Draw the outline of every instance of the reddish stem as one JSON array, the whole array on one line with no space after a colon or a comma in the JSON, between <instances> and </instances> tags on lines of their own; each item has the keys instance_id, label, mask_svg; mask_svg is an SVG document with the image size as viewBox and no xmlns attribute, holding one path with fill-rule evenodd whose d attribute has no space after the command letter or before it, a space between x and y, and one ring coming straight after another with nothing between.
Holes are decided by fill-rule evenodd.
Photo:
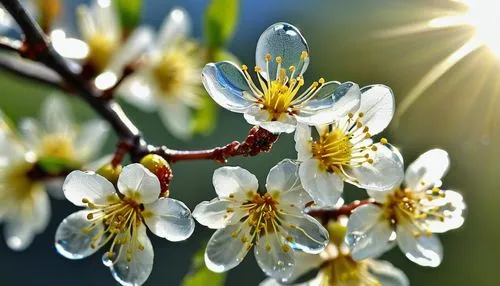
<instances>
[{"instance_id":1,"label":"reddish stem","mask_svg":"<svg viewBox=\"0 0 500 286\"><path fill-rule=\"evenodd\" d=\"M247 137L241 142L235 141L224 146L207 150L191 151L184 151L172 150L165 147L154 148L148 152L159 155L165 158L170 163L174 163L178 161L195 160L213 160L222 163L226 163L229 157L240 156L255 156L262 152L269 152L273 145L277 140L279 136L259 127L255 126L250 131Z\"/></svg>"},{"instance_id":2,"label":"reddish stem","mask_svg":"<svg viewBox=\"0 0 500 286\"><path fill-rule=\"evenodd\" d=\"M361 200L361 201L357 200L349 204L347 204L337 209L331 209L325 210L321 209L317 209L309 211L308 214L314 217L319 218L324 225L330 220L337 220L341 216L350 216L355 209L360 206L368 204L376 204L376 202L372 199Z\"/></svg>"}]
</instances>

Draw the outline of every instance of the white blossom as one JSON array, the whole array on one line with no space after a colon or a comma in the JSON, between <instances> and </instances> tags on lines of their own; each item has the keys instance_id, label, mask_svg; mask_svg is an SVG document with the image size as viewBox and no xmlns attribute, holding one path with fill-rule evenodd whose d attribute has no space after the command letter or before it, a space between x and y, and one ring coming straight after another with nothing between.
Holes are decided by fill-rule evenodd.
<instances>
[{"instance_id":1,"label":"white blossom","mask_svg":"<svg viewBox=\"0 0 500 286\"><path fill-rule=\"evenodd\" d=\"M291 281L295 281L294 285L289 283L283 284L274 279L267 279L260 284L260 286L279 286L284 285L307 286L324 286L328 285L351 286L409 286L409 281L405 274L400 270L396 268L389 262L369 259L358 261L353 260L348 249L343 242L346 219L342 218L339 222L329 222L328 229L330 236L330 241L324 251L317 255L302 253L296 255L300 258L294 269L294 273ZM308 280L303 277L309 273L319 269L316 276Z\"/></svg>"},{"instance_id":2,"label":"white blossom","mask_svg":"<svg viewBox=\"0 0 500 286\"><path fill-rule=\"evenodd\" d=\"M403 176L403 163L399 152L387 144L387 140L382 138L380 143L373 143L372 137L385 129L391 120L394 112L394 95L388 87L381 85L373 85L359 89L358 85L351 83L346 83L338 89L349 89L349 92L361 93L361 102L358 110L354 113L350 113L329 125L317 125L316 129L319 136L313 140L311 128L302 124L298 126L295 134L296 148L298 155L298 159L301 163L299 174L304 188L319 206L333 206L342 194L344 181L360 187L382 191L393 187L399 183Z\"/></svg>"},{"instance_id":3,"label":"white blossom","mask_svg":"<svg viewBox=\"0 0 500 286\"><path fill-rule=\"evenodd\" d=\"M274 133L293 132L298 122L313 125L330 123L337 118L355 110L359 105L359 92L346 88L337 89L341 83L333 81L327 82L322 78L312 83L310 87L303 91L299 91L304 84L303 74L309 65L309 47L297 28L287 23L276 23L265 30L258 40L256 51L256 65L255 70L258 79L255 83L249 74L247 66L243 65L241 69L231 62L221 62L207 64L202 73L204 86L210 95L219 105L233 112L243 113L248 123L260 126Z\"/></svg>"},{"instance_id":4,"label":"white blossom","mask_svg":"<svg viewBox=\"0 0 500 286\"><path fill-rule=\"evenodd\" d=\"M434 233L440 233L460 227L464 223L463 213L465 206L462 196L458 193L453 191L440 189L441 181L449 166L448 153L440 149L432 149L422 155L407 168L404 181L400 186L385 192L376 192L368 189L369 195L376 200L376 204L363 205L354 211L348 225L348 233L346 241L352 251L353 257L358 260L376 256L392 247L395 241L406 256L412 261L420 265L435 267L441 263L443 253L442 246L438 238Z\"/></svg>"},{"instance_id":5,"label":"white blossom","mask_svg":"<svg viewBox=\"0 0 500 286\"><path fill-rule=\"evenodd\" d=\"M57 229L55 239L56 247L60 254L70 259L81 259L89 256L105 245L110 245L102 259L104 264L109 267L114 278L122 285L142 285L147 279L152 271L154 254L152 245L146 233L146 226L156 235L171 241L181 241L187 239L194 232L194 221L191 216L190 210L180 201L169 198L159 198L161 190L158 178L143 166L139 164L132 164L123 168L117 183L119 194L112 183L100 175L90 172L74 171L67 177L63 187L66 198L71 202L86 209L73 213L63 220Z\"/></svg>"},{"instance_id":6,"label":"white blossom","mask_svg":"<svg viewBox=\"0 0 500 286\"><path fill-rule=\"evenodd\" d=\"M34 178L30 172L36 160L36 155L28 150L14 134L5 121L0 111L0 221L4 222L4 233L7 245L14 250L20 251L25 249L30 245L33 240L35 235L44 231L50 219L50 204L49 199L42 182Z\"/></svg>"},{"instance_id":7,"label":"white blossom","mask_svg":"<svg viewBox=\"0 0 500 286\"><path fill-rule=\"evenodd\" d=\"M328 233L318 221L302 212L307 203L310 203L311 199L301 186L298 176L298 166L294 161L284 160L270 170L266 183L267 193L258 193L258 182L255 176L240 167L222 167L215 171L213 178L213 182L218 198L200 203L194 210L193 215L198 222L210 228L217 229L208 243L205 254L205 261L208 268L213 271L220 272L227 271L237 266L243 259L249 250L254 246L254 254L259 265L266 274L281 280L285 280L291 277L293 268L296 262L296 251L315 253L321 252L328 242Z\"/></svg>"},{"instance_id":8,"label":"white blossom","mask_svg":"<svg viewBox=\"0 0 500 286\"><path fill-rule=\"evenodd\" d=\"M159 32L157 39L143 56L142 60L143 64L123 84L119 91L120 95L129 102L146 111L158 111L166 127L177 137L185 139L191 135L192 125L192 109L199 107L202 93L200 71L201 73L201 55L197 50L197 45L192 41L188 39L191 28L191 21L186 11L180 8L174 8L165 20Z\"/></svg>"}]
</instances>

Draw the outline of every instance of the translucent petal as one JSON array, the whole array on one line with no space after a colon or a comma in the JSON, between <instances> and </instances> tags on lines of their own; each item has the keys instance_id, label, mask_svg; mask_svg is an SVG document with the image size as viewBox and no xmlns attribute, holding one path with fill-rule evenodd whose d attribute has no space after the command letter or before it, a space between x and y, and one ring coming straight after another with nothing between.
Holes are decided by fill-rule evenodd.
<instances>
[{"instance_id":1,"label":"translucent petal","mask_svg":"<svg viewBox=\"0 0 500 286\"><path fill-rule=\"evenodd\" d=\"M415 190L423 190L433 186L437 181L438 183L446 173L449 167L450 160L447 152L441 149L432 149L422 154L413 162L407 167L405 178L405 183L408 188Z\"/></svg>"},{"instance_id":2,"label":"translucent petal","mask_svg":"<svg viewBox=\"0 0 500 286\"><path fill-rule=\"evenodd\" d=\"M376 143L377 151L368 150L368 153L373 160L373 164L365 163L359 166L355 166L356 163L353 163L351 168L345 168L346 173L351 177L356 179L356 181L349 181L349 182L362 188L369 189L373 191L384 191L392 189L397 186L399 186L404 176L404 165L398 150L387 144Z\"/></svg>"},{"instance_id":3,"label":"translucent petal","mask_svg":"<svg viewBox=\"0 0 500 286\"><path fill-rule=\"evenodd\" d=\"M461 227L464 222L464 212L466 208L462 195L454 191L446 190L443 198L438 198L431 200L421 200L420 202L424 209L433 209L433 212L437 212L443 215L444 220L437 216L428 216L425 221L427 228L434 233L441 233Z\"/></svg>"},{"instance_id":4,"label":"translucent petal","mask_svg":"<svg viewBox=\"0 0 500 286\"><path fill-rule=\"evenodd\" d=\"M87 122L82 126L76 140L75 144L78 151L78 156L86 163L90 160L96 157L101 150L108 136L109 132L109 125L104 121L95 119Z\"/></svg>"},{"instance_id":5,"label":"translucent petal","mask_svg":"<svg viewBox=\"0 0 500 286\"><path fill-rule=\"evenodd\" d=\"M60 133L64 134L69 132L72 130L74 123L70 110L71 110L69 103L64 99L63 100L62 95L50 95L43 103L41 109L41 117L43 125L49 133Z\"/></svg>"},{"instance_id":6,"label":"translucent petal","mask_svg":"<svg viewBox=\"0 0 500 286\"><path fill-rule=\"evenodd\" d=\"M414 233L420 231L410 222L402 221L398 223L396 232L397 234L397 241L401 250L407 257L409 259L415 263L422 266L437 267L441 263L443 255L443 251L441 243L436 235L431 235L429 236L422 233L420 236L416 237Z\"/></svg>"},{"instance_id":7,"label":"translucent petal","mask_svg":"<svg viewBox=\"0 0 500 286\"><path fill-rule=\"evenodd\" d=\"M326 260L321 255L305 253L306 252L296 251L295 256L296 263L294 267L293 274L287 281L293 282L298 279L302 280L301 278L310 272L314 270L319 268L321 264Z\"/></svg>"},{"instance_id":8,"label":"translucent petal","mask_svg":"<svg viewBox=\"0 0 500 286\"><path fill-rule=\"evenodd\" d=\"M299 175L298 177L299 164L289 159L284 159L271 169L267 177L266 183L266 187L268 192L283 192L295 189L296 188L302 188L300 182Z\"/></svg>"},{"instance_id":9,"label":"translucent petal","mask_svg":"<svg viewBox=\"0 0 500 286\"><path fill-rule=\"evenodd\" d=\"M205 254L205 261L206 265L210 270L218 273L227 271L239 265L246 255L251 246L252 245L248 242L243 243L241 239L242 236L249 238L250 227L246 224L243 225L239 224L230 225L218 230L213 234L208 243ZM240 228L241 226L241 231L237 232ZM235 237L232 236L236 233Z\"/></svg>"},{"instance_id":10,"label":"translucent petal","mask_svg":"<svg viewBox=\"0 0 500 286\"><path fill-rule=\"evenodd\" d=\"M190 138L192 134L191 129L192 114L190 108L184 103L180 100L175 99L163 102L160 104L159 113L163 121L164 125L172 134L178 138L186 140Z\"/></svg>"},{"instance_id":11,"label":"translucent petal","mask_svg":"<svg viewBox=\"0 0 500 286\"><path fill-rule=\"evenodd\" d=\"M28 218L16 217L6 221L4 228L4 233L7 246L11 249L17 251L22 251L26 249L32 242L36 233L34 222L35 221L29 220L26 219Z\"/></svg>"},{"instance_id":12,"label":"translucent petal","mask_svg":"<svg viewBox=\"0 0 500 286\"><path fill-rule=\"evenodd\" d=\"M152 245L146 233L146 229L142 223L137 229L138 233L137 240L144 246L143 250L135 248L132 252L130 261L127 260L126 250L122 248L128 248L127 245L122 246L121 254L118 259L110 268L112 274L116 281L118 281L121 285L132 286L138 286L144 284L152 272L154 257L154 253Z\"/></svg>"},{"instance_id":13,"label":"translucent petal","mask_svg":"<svg viewBox=\"0 0 500 286\"><path fill-rule=\"evenodd\" d=\"M180 39L185 38L189 35L191 30L192 26L191 20L186 10L180 7L173 8L165 19L160 29L158 36L157 48L162 49L162 50L166 48L171 44Z\"/></svg>"},{"instance_id":14,"label":"translucent petal","mask_svg":"<svg viewBox=\"0 0 500 286\"><path fill-rule=\"evenodd\" d=\"M214 171L213 178L213 184L215 188L217 195L221 198L228 198L232 194L240 193L244 195L248 192L256 192L258 188L258 181L256 177L248 171L240 167L222 167Z\"/></svg>"},{"instance_id":15,"label":"translucent petal","mask_svg":"<svg viewBox=\"0 0 500 286\"><path fill-rule=\"evenodd\" d=\"M310 125L329 124L337 119L357 110L360 105L360 99L361 93L357 84L350 82L343 83L341 86L339 82L335 82L328 82L321 86L314 99L309 101L305 106L300 107L299 112L297 117L298 121Z\"/></svg>"},{"instance_id":16,"label":"translucent petal","mask_svg":"<svg viewBox=\"0 0 500 286\"><path fill-rule=\"evenodd\" d=\"M297 121L294 116L285 113L280 116L279 120L269 121L269 112L255 105L248 109L244 116L247 122L252 125L256 125L261 127L271 132L276 134L283 133L292 133L296 129Z\"/></svg>"},{"instance_id":17,"label":"translucent petal","mask_svg":"<svg viewBox=\"0 0 500 286\"><path fill-rule=\"evenodd\" d=\"M284 216L287 224L285 225L286 231L293 239L289 244L295 249L314 254L321 253L328 243L329 235L326 229L315 219L307 215L304 215L299 212L295 212Z\"/></svg>"},{"instance_id":18,"label":"translucent petal","mask_svg":"<svg viewBox=\"0 0 500 286\"><path fill-rule=\"evenodd\" d=\"M389 221L385 220L383 217L383 210L379 207L371 204L358 207L351 215L347 225L347 231L345 241L346 245L350 248L353 259L358 260L362 260L367 258L376 257L388 250L389 244L389 240L393 231Z\"/></svg>"},{"instance_id":19,"label":"translucent petal","mask_svg":"<svg viewBox=\"0 0 500 286\"><path fill-rule=\"evenodd\" d=\"M299 162L300 161L304 161L311 158L312 156L312 148L311 144L312 140L311 133L311 128L304 124L299 124L301 123L297 124L296 130L294 136L295 142L295 150L297 151L298 155L297 154Z\"/></svg>"},{"instance_id":20,"label":"translucent petal","mask_svg":"<svg viewBox=\"0 0 500 286\"><path fill-rule=\"evenodd\" d=\"M308 45L298 29L293 25L286 23L275 23L264 31L257 42L256 53L256 65L262 69L261 74L266 78L268 78L267 74L269 72L271 81L276 78L277 65L275 58L279 56L282 57L282 67L284 67L289 77L291 73L288 68L293 65L296 69L295 75L302 74L306 70L309 63L309 56L305 60L301 60L301 54L305 52L309 53ZM268 52L271 56L271 61L268 63L269 71L267 70L267 65L265 59Z\"/></svg>"},{"instance_id":21,"label":"translucent petal","mask_svg":"<svg viewBox=\"0 0 500 286\"><path fill-rule=\"evenodd\" d=\"M160 194L161 190L160 184L158 178L141 164L135 163L124 167L119 177L117 184L119 191L127 197L133 198L139 202L147 204L147 203L151 203L157 200Z\"/></svg>"},{"instance_id":22,"label":"translucent petal","mask_svg":"<svg viewBox=\"0 0 500 286\"><path fill-rule=\"evenodd\" d=\"M358 111L365 113L361 120L365 126L367 126L371 135L374 135L379 133L387 127L392 119L395 108L395 103L393 91L389 87L378 84L361 88L361 103Z\"/></svg>"},{"instance_id":23,"label":"translucent petal","mask_svg":"<svg viewBox=\"0 0 500 286\"><path fill-rule=\"evenodd\" d=\"M368 266L370 273L379 281L381 285L396 286L408 286L410 285L408 277L404 273L404 272L397 268L393 266L390 262L386 261L381 261L369 260L365 262L369 265Z\"/></svg>"},{"instance_id":24,"label":"translucent petal","mask_svg":"<svg viewBox=\"0 0 500 286\"><path fill-rule=\"evenodd\" d=\"M202 80L205 88L214 101L224 108L234 112L242 113L255 103L250 99L254 97L253 92L242 72L237 66L229 62L220 62L218 63L210 63L205 66L202 71Z\"/></svg>"},{"instance_id":25,"label":"translucent petal","mask_svg":"<svg viewBox=\"0 0 500 286\"><path fill-rule=\"evenodd\" d=\"M91 240L98 234L104 231L104 224L96 224L89 232L84 232L83 229L88 227L90 223L86 215L92 211L84 210L74 213L65 218L57 228L55 236L55 245L58 252L65 257L71 259L81 259L89 256L96 252L99 248L92 248L91 244L95 241ZM99 244L100 240L95 242Z\"/></svg>"},{"instance_id":26,"label":"translucent petal","mask_svg":"<svg viewBox=\"0 0 500 286\"><path fill-rule=\"evenodd\" d=\"M319 206L334 206L342 194L343 188L343 180L335 173L330 173L320 168L318 160L310 159L301 163L299 170L299 175L304 188Z\"/></svg>"},{"instance_id":27,"label":"translucent petal","mask_svg":"<svg viewBox=\"0 0 500 286\"><path fill-rule=\"evenodd\" d=\"M145 211L142 213L146 224L151 231L158 236L165 238L171 241L181 241L186 239L191 236L195 227L195 223L191 215L189 208L182 202L171 198L162 198L151 204L144 205Z\"/></svg>"},{"instance_id":28,"label":"translucent petal","mask_svg":"<svg viewBox=\"0 0 500 286\"><path fill-rule=\"evenodd\" d=\"M238 206L231 202L227 200L220 200L216 198L210 202L206 201L199 203L195 208L193 212L193 216L198 222L203 225L213 229L219 229L225 227L226 225L238 222L246 213L238 210ZM232 211L228 213L228 209L232 209Z\"/></svg>"},{"instance_id":29,"label":"translucent petal","mask_svg":"<svg viewBox=\"0 0 500 286\"><path fill-rule=\"evenodd\" d=\"M87 206L81 201L85 198L94 204L103 205L107 204L110 198L116 196L116 190L112 183L103 177L92 172L85 172L77 170L70 173L66 178L63 187L65 197L71 202L77 206Z\"/></svg>"},{"instance_id":30,"label":"translucent petal","mask_svg":"<svg viewBox=\"0 0 500 286\"><path fill-rule=\"evenodd\" d=\"M289 248L283 248L283 245L286 245L283 240L273 233L269 233L269 234L262 236L257 242L254 248L254 253L258 264L265 274L273 278L280 280L287 280L292 276L295 263L294 251Z\"/></svg>"},{"instance_id":31,"label":"translucent petal","mask_svg":"<svg viewBox=\"0 0 500 286\"><path fill-rule=\"evenodd\" d=\"M34 231L37 233L40 233L44 231L49 223L51 214L51 210L50 201L49 197L44 187L40 186L37 190L32 190L32 195L31 193L33 203L33 207L30 211L31 220L33 220Z\"/></svg>"}]
</instances>

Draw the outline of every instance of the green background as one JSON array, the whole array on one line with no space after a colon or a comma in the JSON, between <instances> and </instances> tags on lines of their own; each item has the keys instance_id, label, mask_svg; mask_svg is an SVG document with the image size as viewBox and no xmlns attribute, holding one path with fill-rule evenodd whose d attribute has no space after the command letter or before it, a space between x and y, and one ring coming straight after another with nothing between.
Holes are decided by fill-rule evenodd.
<instances>
[{"instance_id":1,"label":"green background","mask_svg":"<svg viewBox=\"0 0 500 286\"><path fill-rule=\"evenodd\" d=\"M500 155L496 131L498 122L496 98L500 95L497 88L500 63L484 48L472 53L446 74L424 94L398 122L394 121L385 136L402 151L406 162L410 162L421 153L431 148L440 147L449 151L452 161L451 169L444 180L444 186L462 192L468 205L465 225L461 229L441 235L445 251L444 260L441 266L435 269L420 267L410 262L396 248L385 256L408 274L413 285L498 285L498 229L500 218L498 211L500 181L498 173ZM259 35L267 27L276 21L287 21L299 27L309 43L311 51L311 63L305 79L352 80L360 84L383 83L393 88L399 103L427 71L463 44L473 32L467 28L452 28L388 38L382 38L375 35L393 28L420 22L461 8L447 1L413 0L374 0L288 1L242 0L240 20L229 46L230 50L249 66L254 64L254 48ZM99 254L81 261L69 261L58 255L53 245L53 235L58 224L64 217L77 209L65 201L53 201L53 218L46 232L36 238L32 246L23 253L14 253L0 241L0 285L114 285L107 268L102 266ZM166 144L170 148L191 150L219 146L244 137L250 128L241 115L222 110L214 133L209 136L198 136L187 142L179 141L168 134L155 114L146 114L124 103L125 110L152 144ZM197 224L196 232L189 240L176 244L152 238L155 251L155 263L152 275L145 285L178 285L189 268L191 258L201 244L209 238L212 232ZM214 197L211 175L219 163L201 162L181 162L174 165L175 176L170 195L185 202L192 209L197 203ZM37 115L40 103L50 90L2 73L0 77L0 108L14 120ZM295 158L292 135L283 135L270 153L251 158L237 158L229 160L229 165L239 165L252 171L263 183L269 169L283 158ZM171 1L147 0L144 5L144 22L157 27L171 8L180 4L188 10L194 21L195 36L201 36L201 17L208 2L201 0ZM239 267L229 273L227 285L255 285L264 278L251 253ZM82 120L96 115L78 99L71 99L77 119ZM363 196L363 191L348 187L346 192L351 199ZM105 151L112 151L117 138L111 137Z\"/></svg>"}]
</instances>

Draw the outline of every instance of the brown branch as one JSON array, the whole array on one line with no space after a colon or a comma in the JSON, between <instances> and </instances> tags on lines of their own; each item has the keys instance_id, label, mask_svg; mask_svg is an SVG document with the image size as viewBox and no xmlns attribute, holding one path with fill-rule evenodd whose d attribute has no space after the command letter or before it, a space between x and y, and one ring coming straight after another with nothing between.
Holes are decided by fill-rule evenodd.
<instances>
[{"instance_id":1,"label":"brown branch","mask_svg":"<svg viewBox=\"0 0 500 286\"><path fill-rule=\"evenodd\" d=\"M256 126L251 129L244 141L240 142L235 141L222 147L219 147L207 150L191 151L182 151L172 150L165 147L154 148L148 152L157 154L163 157L172 164L178 161L193 160L213 160L221 163L225 163L229 157L240 156L255 156L262 152L269 152L273 144L277 141L278 135L272 133L262 128Z\"/></svg>"},{"instance_id":2,"label":"brown branch","mask_svg":"<svg viewBox=\"0 0 500 286\"><path fill-rule=\"evenodd\" d=\"M325 226L329 220L337 220L341 216L350 216L355 209L360 206L368 204L375 204L376 202L372 199L361 200L361 201L357 200L349 204L347 204L337 209L312 209L308 214L321 220L321 221Z\"/></svg>"}]
</instances>

